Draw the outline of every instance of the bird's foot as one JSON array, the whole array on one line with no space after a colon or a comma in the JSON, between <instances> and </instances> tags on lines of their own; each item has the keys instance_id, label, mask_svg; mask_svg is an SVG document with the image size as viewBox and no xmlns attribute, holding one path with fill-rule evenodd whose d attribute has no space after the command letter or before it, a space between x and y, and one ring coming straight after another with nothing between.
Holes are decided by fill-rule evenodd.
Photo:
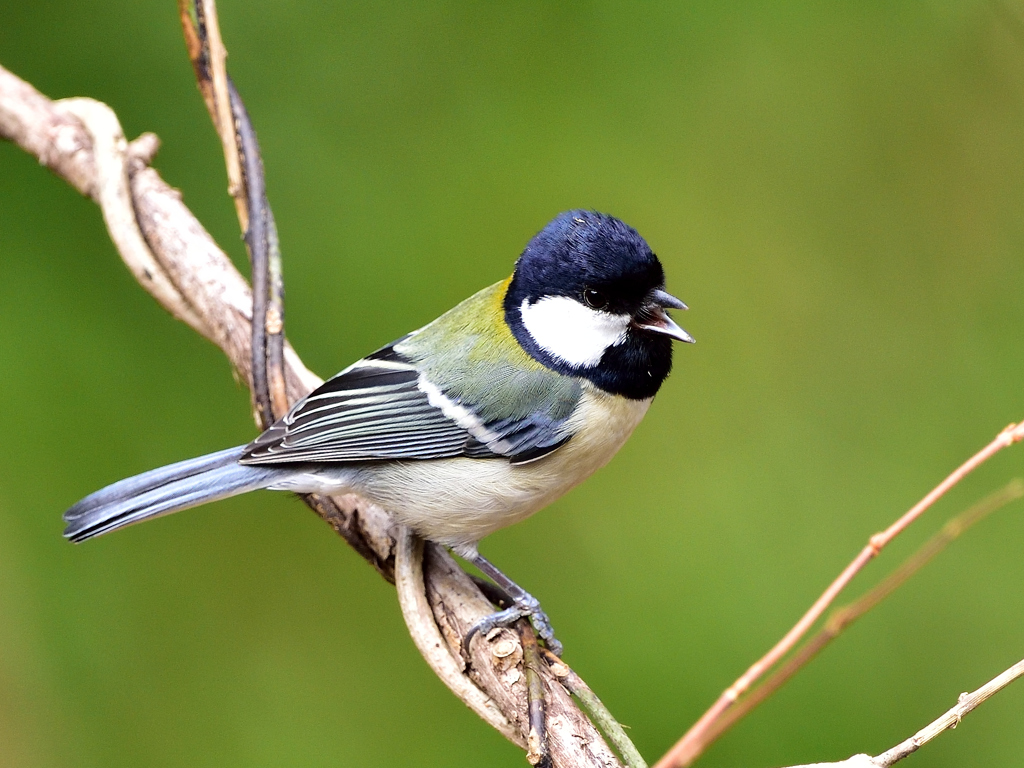
<instances>
[{"instance_id":1,"label":"bird's foot","mask_svg":"<svg viewBox=\"0 0 1024 768\"><path fill-rule=\"evenodd\" d=\"M463 643L464 651L468 654L471 640L478 634L485 637L494 629L501 627L509 627L521 618L528 618L537 635L551 652L560 657L563 651L562 645L556 638L550 621L547 615L542 609L538 600L528 593L523 592L512 599L510 607L486 616L475 623L466 634Z\"/></svg>"},{"instance_id":2,"label":"bird's foot","mask_svg":"<svg viewBox=\"0 0 1024 768\"><path fill-rule=\"evenodd\" d=\"M543 641L548 650L560 657L563 651L562 644L556 639L548 616L541 608L539 601L499 570L496 566L481 555L474 544L452 548L455 552L473 564L494 582L490 589L484 588L485 593L499 592L501 599L495 603L507 605L504 609L486 616L474 624L465 635L462 645L464 654L468 657L471 639L479 633L485 636L497 627L508 627L522 618L529 618L537 636Z\"/></svg>"}]
</instances>

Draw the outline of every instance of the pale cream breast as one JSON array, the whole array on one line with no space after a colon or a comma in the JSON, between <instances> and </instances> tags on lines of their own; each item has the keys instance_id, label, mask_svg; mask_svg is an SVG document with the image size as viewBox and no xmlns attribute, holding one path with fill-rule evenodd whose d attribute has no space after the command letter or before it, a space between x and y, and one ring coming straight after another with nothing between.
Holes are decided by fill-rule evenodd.
<instances>
[{"instance_id":1,"label":"pale cream breast","mask_svg":"<svg viewBox=\"0 0 1024 768\"><path fill-rule=\"evenodd\" d=\"M457 458L432 461L390 462L360 471L352 478L354 489L392 512L399 521L411 527L426 538L450 545L474 543L492 532L522 520L555 500L609 461L623 444L644 416L652 400L633 400L608 394L587 383L581 401L566 427L574 436L561 448L535 462L514 465L506 461Z\"/></svg>"}]
</instances>

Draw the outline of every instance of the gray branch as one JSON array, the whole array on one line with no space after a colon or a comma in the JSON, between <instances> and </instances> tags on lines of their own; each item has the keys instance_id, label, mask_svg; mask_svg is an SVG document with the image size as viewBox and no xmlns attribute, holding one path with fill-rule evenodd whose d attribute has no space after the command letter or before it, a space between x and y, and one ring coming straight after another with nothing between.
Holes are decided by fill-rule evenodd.
<instances>
[{"instance_id":1,"label":"gray branch","mask_svg":"<svg viewBox=\"0 0 1024 768\"><path fill-rule=\"evenodd\" d=\"M166 184L148 164L157 146L151 134L128 144L111 109L87 98L55 103L0 66L0 136L19 145L79 191L101 205L112 239L133 275L175 317L184 321L223 350L239 378L251 387L251 292L247 282L183 203L179 192ZM420 629L430 624L439 638L435 617L443 617L446 659L435 654L426 658L438 675L475 711L517 745L526 745L529 728L521 643L514 632L500 631L474 642L468 667L458 651L465 630L490 607L477 587L444 551L431 549L417 583L428 585L430 600L405 609L406 621ZM594 726L578 708L547 666L542 664L543 683L549 695L550 753L555 766L568 768L621 766ZM394 580L398 529L387 512L354 495L333 498L333 505L313 506L324 520L389 580ZM285 348L285 375L288 398L293 403L321 383L289 345ZM415 580L415 566L405 574ZM402 582L399 589L408 592L410 584Z\"/></svg>"}]
</instances>

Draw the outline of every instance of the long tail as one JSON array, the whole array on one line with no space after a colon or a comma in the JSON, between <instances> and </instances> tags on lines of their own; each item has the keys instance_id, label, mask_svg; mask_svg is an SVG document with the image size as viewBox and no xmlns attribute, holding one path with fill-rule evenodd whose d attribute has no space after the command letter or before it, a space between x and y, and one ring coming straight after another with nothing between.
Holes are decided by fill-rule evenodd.
<instances>
[{"instance_id":1,"label":"long tail","mask_svg":"<svg viewBox=\"0 0 1024 768\"><path fill-rule=\"evenodd\" d=\"M63 535L74 542L79 542L125 526L216 500L267 487L280 475L281 469L246 466L236 463L242 452L241 446L153 470L115 483L84 498L69 509L63 517L67 525Z\"/></svg>"}]
</instances>

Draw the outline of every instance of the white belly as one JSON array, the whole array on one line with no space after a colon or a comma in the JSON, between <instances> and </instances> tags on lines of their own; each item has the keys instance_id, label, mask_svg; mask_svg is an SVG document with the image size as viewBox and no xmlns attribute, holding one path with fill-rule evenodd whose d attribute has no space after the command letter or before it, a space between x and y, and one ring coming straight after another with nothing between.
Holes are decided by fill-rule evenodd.
<instances>
[{"instance_id":1,"label":"white belly","mask_svg":"<svg viewBox=\"0 0 1024 768\"><path fill-rule=\"evenodd\" d=\"M388 510L399 520L426 538L448 545L473 544L492 532L522 520L555 500L609 461L624 443L647 411L651 400L636 401L609 395L588 385L571 423L583 425L565 445L547 456L532 463L514 465L504 460L457 458L432 461L392 462L362 467L347 477L345 485Z\"/></svg>"}]
</instances>

